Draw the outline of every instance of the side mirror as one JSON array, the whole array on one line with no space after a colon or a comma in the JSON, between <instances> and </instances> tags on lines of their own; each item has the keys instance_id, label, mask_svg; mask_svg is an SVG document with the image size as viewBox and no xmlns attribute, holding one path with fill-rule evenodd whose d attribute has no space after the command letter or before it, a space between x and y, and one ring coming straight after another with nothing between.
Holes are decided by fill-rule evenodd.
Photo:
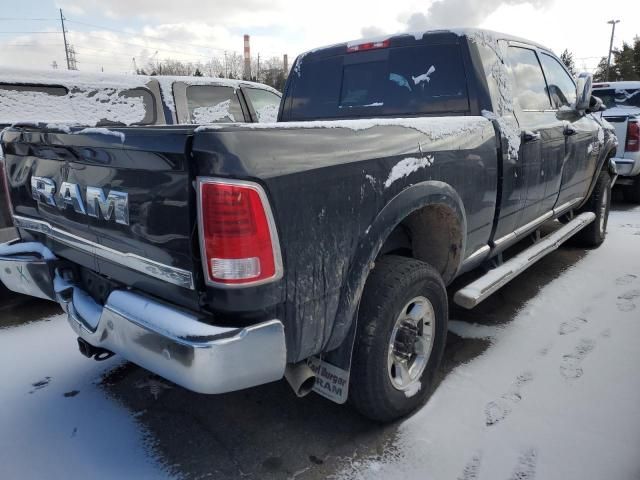
<instances>
[{"instance_id":1,"label":"side mirror","mask_svg":"<svg viewBox=\"0 0 640 480\"><path fill-rule=\"evenodd\" d=\"M599 97L595 96L592 95L591 97L589 106L588 111L592 113L600 112L604 111L608 108L607 107L604 103Z\"/></svg>"},{"instance_id":2,"label":"side mirror","mask_svg":"<svg viewBox=\"0 0 640 480\"><path fill-rule=\"evenodd\" d=\"M576 103L574 109L579 112L584 112L589 109L592 95L593 76L589 73L583 72L578 75L576 89Z\"/></svg>"}]
</instances>

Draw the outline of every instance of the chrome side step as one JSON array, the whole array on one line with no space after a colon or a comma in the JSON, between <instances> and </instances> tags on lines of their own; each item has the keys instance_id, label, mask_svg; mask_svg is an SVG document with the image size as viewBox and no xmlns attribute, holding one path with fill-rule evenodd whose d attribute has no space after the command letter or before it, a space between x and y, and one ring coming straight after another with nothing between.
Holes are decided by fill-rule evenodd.
<instances>
[{"instance_id":1,"label":"chrome side step","mask_svg":"<svg viewBox=\"0 0 640 480\"><path fill-rule=\"evenodd\" d=\"M548 254L554 251L563 243L595 220L595 213L587 212L580 215L570 222L503 264L456 292L454 302L463 308L470 309L476 306L527 269L536 262Z\"/></svg>"}]
</instances>

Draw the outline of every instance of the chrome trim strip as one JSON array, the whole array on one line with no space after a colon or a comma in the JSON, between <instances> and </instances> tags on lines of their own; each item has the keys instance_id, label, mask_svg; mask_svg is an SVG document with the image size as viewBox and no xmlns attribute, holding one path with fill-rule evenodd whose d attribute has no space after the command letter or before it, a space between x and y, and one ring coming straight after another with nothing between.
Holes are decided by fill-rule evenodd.
<instances>
[{"instance_id":1,"label":"chrome trim strip","mask_svg":"<svg viewBox=\"0 0 640 480\"><path fill-rule=\"evenodd\" d=\"M484 245L484 246L480 248L467 257L463 262L463 266L470 264L477 260L477 258L478 258L487 253L490 251L490 247L488 245Z\"/></svg>"},{"instance_id":2,"label":"chrome trim strip","mask_svg":"<svg viewBox=\"0 0 640 480\"><path fill-rule=\"evenodd\" d=\"M556 217L570 209L573 206L582 201L584 197L579 197L564 204L558 207L554 207L553 213Z\"/></svg>"},{"instance_id":3,"label":"chrome trim strip","mask_svg":"<svg viewBox=\"0 0 640 480\"><path fill-rule=\"evenodd\" d=\"M550 219L557 217L568 210L573 206L582 201L584 197L579 197L568 202L552 210L521 227L520 227L513 232L504 236L499 239L494 241L494 246L499 247L506 243L518 239L534 229L535 227L540 225Z\"/></svg>"},{"instance_id":4,"label":"chrome trim strip","mask_svg":"<svg viewBox=\"0 0 640 480\"><path fill-rule=\"evenodd\" d=\"M517 239L533 229L537 226L543 223L548 220L553 216L553 212L550 211L545 214L517 229L513 232L504 236L499 239L494 241L495 246L498 247L502 246L504 244Z\"/></svg>"},{"instance_id":5,"label":"chrome trim strip","mask_svg":"<svg viewBox=\"0 0 640 480\"><path fill-rule=\"evenodd\" d=\"M193 290L195 287L192 272L167 265L130 253L124 253L90 241L64 231L51 225L47 222L20 216L14 214L15 227L42 233L55 240L68 246L99 257L163 281L185 288Z\"/></svg>"}]
</instances>

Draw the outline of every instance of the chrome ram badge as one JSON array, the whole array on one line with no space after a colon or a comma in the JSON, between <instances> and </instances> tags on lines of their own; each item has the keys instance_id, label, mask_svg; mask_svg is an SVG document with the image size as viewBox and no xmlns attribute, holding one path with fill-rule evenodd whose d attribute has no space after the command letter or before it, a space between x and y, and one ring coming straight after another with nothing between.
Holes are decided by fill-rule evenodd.
<instances>
[{"instance_id":1,"label":"chrome ram badge","mask_svg":"<svg viewBox=\"0 0 640 480\"><path fill-rule=\"evenodd\" d=\"M125 225L129 225L128 194L111 190L106 195L102 188L88 186L83 200L80 186L64 181L58 190L55 182L49 178L32 176L31 182L32 197L37 201L64 210L69 207L78 213L96 218L102 218L107 221L114 217L116 223Z\"/></svg>"}]
</instances>

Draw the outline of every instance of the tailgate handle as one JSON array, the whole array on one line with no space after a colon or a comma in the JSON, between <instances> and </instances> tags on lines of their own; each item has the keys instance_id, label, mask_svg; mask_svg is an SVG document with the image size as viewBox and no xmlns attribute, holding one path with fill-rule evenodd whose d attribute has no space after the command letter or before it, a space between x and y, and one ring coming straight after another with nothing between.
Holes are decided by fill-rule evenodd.
<instances>
[{"instance_id":1,"label":"tailgate handle","mask_svg":"<svg viewBox=\"0 0 640 480\"><path fill-rule=\"evenodd\" d=\"M574 128L569 126L567 126L564 132L565 136L572 136L576 134L577 132L578 131Z\"/></svg>"},{"instance_id":2,"label":"tailgate handle","mask_svg":"<svg viewBox=\"0 0 640 480\"><path fill-rule=\"evenodd\" d=\"M541 135L539 132L525 131L523 134L523 139L525 143L529 143L534 142L541 140Z\"/></svg>"}]
</instances>

